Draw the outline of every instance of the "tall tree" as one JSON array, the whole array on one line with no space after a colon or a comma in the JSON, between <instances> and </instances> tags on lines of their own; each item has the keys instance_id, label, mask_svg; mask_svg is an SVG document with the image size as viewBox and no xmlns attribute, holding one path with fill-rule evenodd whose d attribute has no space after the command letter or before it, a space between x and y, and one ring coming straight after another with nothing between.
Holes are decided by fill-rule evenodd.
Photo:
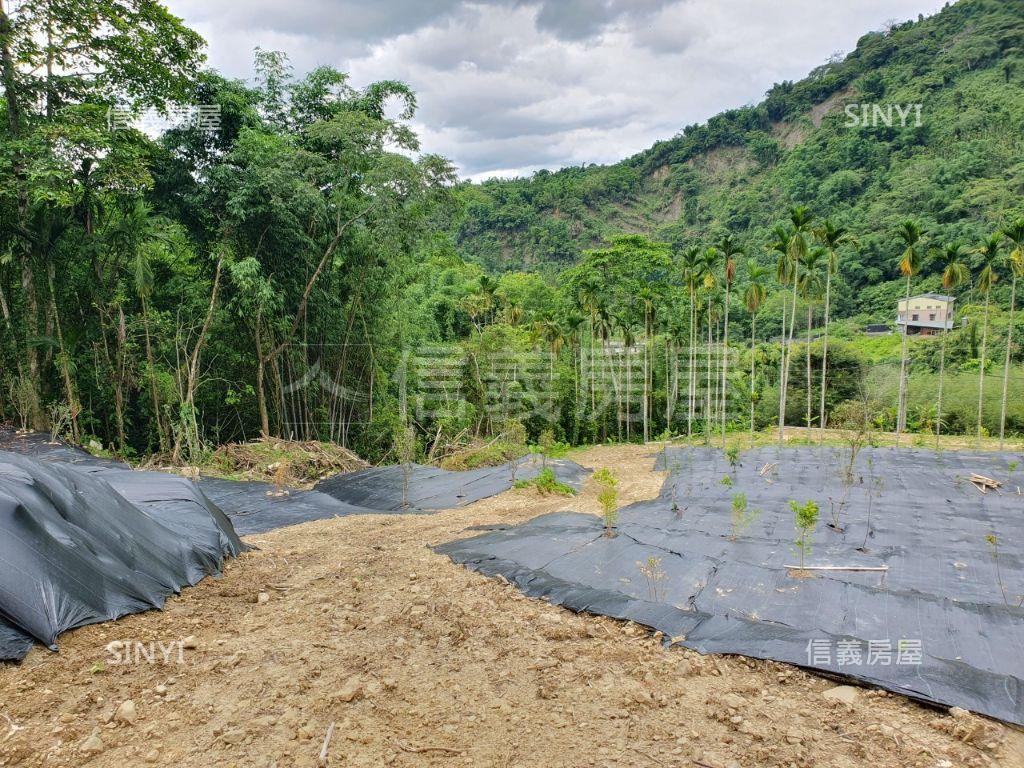
<instances>
[{"instance_id":1,"label":"tall tree","mask_svg":"<svg viewBox=\"0 0 1024 768\"><path fill-rule=\"evenodd\" d=\"M1024 216L1009 224L1002 229L1001 234L1009 243L1010 250L1006 257L1012 278L1010 308L1008 322L1001 399L1000 418L1000 449L1004 448L1006 413L1008 392L1009 372L1012 359L1013 336L1015 316L1015 303L1018 278L1024 273Z\"/></svg>"},{"instance_id":2,"label":"tall tree","mask_svg":"<svg viewBox=\"0 0 1024 768\"><path fill-rule=\"evenodd\" d=\"M827 251L820 247L811 247L804 255L800 262L802 269L800 281L800 293L807 306L806 335L805 351L806 357L806 410L805 423L809 434L812 421L812 402L813 392L811 352L812 338L813 306L821 297L823 287L819 270L820 263L827 258Z\"/></svg>"},{"instance_id":3,"label":"tall tree","mask_svg":"<svg viewBox=\"0 0 1024 768\"><path fill-rule=\"evenodd\" d=\"M826 251L827 255L825 293L823 341L819 413L819 442L823 444L825 432L825 414L827 383L827 372L831 302L832 277L839 271L839 249L845 244L854 240L843 227L838 226L830 219L825 218L816 232L817 238Z\"/></svg>"},{"instance_id":4,"label":"tall tree","mask_svg":"<svg viewBox=\"0 0 1024 768\"><path fill-rule=\"evenodd\" d=\"M1001 235L997 233L986 237L974 251L979 257L977 266L979 270L977 284L978 289L982 291L985 298L982 340L979 364L979 376L976 433L976 441L980 445L983 429L984 381L987 364L987 341L989 322L991 290L999 278L998 268L1001 260Z\"/></svg>"},{"instance_id":5,"label":"tall tree","mask_svg":"<svg viewBox=\"0 0 1024 768\"><path fill-rule=\"evenodd\" d=\"M692 439L692 426L695 410L695 394L696 384L695 361L697 338L697 318L696 291L701 279L700 273L701 265L701 250L699 246L693 245L686 248L683 252L681 258L683 277L688 293L689 324L687 385L688 408L687 415L687 437Z\"/></svg>"},{"instance_id":6,"label":"tall tree","mask_svg":"<svg viewBox=\"0 0 1024 768\"><path fill-rule=\"evenodd\" d=\"M725 234L718 242L717 246L722 255L724 262L724 318L723 341L723 354L721 386L721 434L723 450L725 448L727 412L727 391L729 352L729 312L731 293L731 287L736 275L736 257L744 254L744 250L734 239L731 234Z\"/></svg>"},{"instance_id":7,"label":"tall tree","mask_svg":"<svg viewBox=\"0 0 1024 768\"><path fill-rule=\"evenodd\" d=\"M744 294L744 302L747 310L751 316L750 365L750 385L749 389L750 409L750 432L752 437L755 429L755 410L756 392L755 387L756 335L756 325L757 315L766 298L767 293L764 281L768 274L768 269L758 265L755 259L747 259L747 270L748 284Z\"/></svg>"},{"instance_id":8,"label":"tall tree","mask_svg":"<svg viewBox=\"0 0 1024 768\"><path fill-rule=\"evenodd\" d=\"M714 366L713 345L713 323L714 293L718 284L717 270L721 260L719 250L713 246L705 249L701 254L700 271L702 284L707 296L707 316L706 367L706 389L704 403L704 430L705 442L710 442L712 426L712 409L714 393L712 387L712 370Z\"/></svg>"},{"instance_id":9,"label":"tall tree","mask_svg":"<svg viewBox=\"0 0 1024 768\"><path fill-rule=\"evenodd\" d=\"M901 435L906 426L906 416L908 393L908 342L910 313L909 308L912 278L920 271L922 256L922 233L919 225L914 220L908 220L901 223L897 233L903 247L898 263L899 270L906 282L904 323L902 328L901 345L901 359L896 431L896 444L898 448Z\"/></svg>"},{"instance_id":10,"label":"tall tree","mask_svg":"<svg viewBox=\"0 0 1024 768\"><path fill-rule=\"evenodd\" d=\"M31 398L29 419L36 429L46 426L41 406L42 384L38 340L41 330L40 308L52 304L44 300L38 276L50 273L54 240L66 224L69 211L76 207L88 218L88 183L110 186L145 184L146 175L139 162L134 131L110 131L104 124L107 110L120 104L131 110L186 100L202 57L203 40L157 3L146 0L53 0L19 3L10 10L0 1L0 76L6 109L7 150L1 162L0 198L10 225L2 230L3 246L15 254L21 277L21 346ZM105 167L103 174L90 174L97 164ZM92 234L87 218L84 228Z\"/></svg>"},{"instance_id":11,"label":"tall tree","mask_svg":"<svg viewBox=\"0 0 1024 768\"><path fill-rule=\"evenodd\" d=\"M963 246L959 243L947 243L942 249L933 249L933 257L937 262L941 272L942 287L949 294L964 283L970 280L970 270L966 262ZM943 396L948 328L944 323L941 337L940 352L940 364L939 379L936 408L936 451L939 447L939 438L942 426Z\"/></svg>"},{"instance_id":12,"label":"tall tree","mask_svg":"<svg viewBox=\"0 0 1024 768\"><path fill-rule=\"evenodd\" d=\"M784 399L783 394L786 387L786 331L788 320L788 301L787 286L796 279L796 265L790 256L789 249L791 233L782 223L775 225L772 231L772 238L768 246L770 251L776 254L776 279L783 288L781 307L781 356L779 368L779 391L778 414L779 446L783 446L784 438Z\"/></svg>"}]
</instances>

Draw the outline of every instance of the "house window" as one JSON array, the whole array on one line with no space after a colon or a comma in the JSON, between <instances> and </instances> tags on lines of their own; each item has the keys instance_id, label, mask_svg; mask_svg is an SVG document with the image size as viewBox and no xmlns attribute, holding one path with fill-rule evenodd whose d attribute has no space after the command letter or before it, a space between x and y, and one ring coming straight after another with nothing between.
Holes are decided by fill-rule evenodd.
<instances>
[{"instance_id":1,"label":"house window","mask_svg":"<svg viewBox=\"0 0 1024 768\"><path fill-rule=\"evenodd\" d=\"M913 313L915 314L912 314L912 319L913 321L917 321L919 320L919 316L917 313Z\"/></svg>"},{"instance_id":2,"label":"house window","mask_svg":"<svg viewBox=\"0 0 1024 768\"><path fill-rule=\"evenodd\" d=\"M929 321L935 321L936 319L936 314L934 313L930 313L929 316Z\"/></svg>"}]
</instances>

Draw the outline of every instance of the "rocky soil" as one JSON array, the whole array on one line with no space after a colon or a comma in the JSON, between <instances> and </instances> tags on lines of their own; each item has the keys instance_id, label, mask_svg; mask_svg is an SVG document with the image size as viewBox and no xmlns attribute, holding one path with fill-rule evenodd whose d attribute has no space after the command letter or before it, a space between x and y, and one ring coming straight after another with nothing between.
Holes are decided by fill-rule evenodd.
<instances>
[{"instance_id":1,"label":"rocky soil","mask_svg":"<svg viewBox=\"0 0 1024 768\"><path fill-rule=\"evenodd\" d=\"M369 516L320 521L251 538L260 549L230 564L223 578L207 580L156 611L67 633L57 655L36 647L22 665L0 667L0 766L179 766L316 767L327 731L334 724L327 762L330 766L690 766L885 767L1024 766L1024 738L1018 730L964 712L929 709L894 694L849 687L779 664L665 648L642 627L571 612L526 598L508 584L472 573L431 552L428 546L468 534L469 526L517 522L561 508L598 511L590 491L577 498L542 497L532 490L516 490L462 509L425 516ZM620 476L623 502L655 496L661 483L647 447L599 447L572 457L590 467L610 466Z\"/></svg>"}]
</instances>

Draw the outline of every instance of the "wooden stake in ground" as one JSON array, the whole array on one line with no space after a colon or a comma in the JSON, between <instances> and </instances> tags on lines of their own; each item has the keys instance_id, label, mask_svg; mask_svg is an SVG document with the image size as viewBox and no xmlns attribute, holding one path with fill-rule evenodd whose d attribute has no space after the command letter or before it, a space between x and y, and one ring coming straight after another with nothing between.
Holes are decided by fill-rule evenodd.
<instances>
[{"instance_id":1,"label":"wooden stake in ground","mask_svg":"<svg viewBox=\"0 0 1024 768\"><path fill-rule=\"evenodd\" d=\"M785 569L809 571L845 571L868 572L885 572L889 570L889 566L879 566L875 567L865 566L811 566L785 565Z\"/></svg>"},{"instance_id":2,"label":"wooden stake in ground","mask_svg":"<svg viewBox=\"0 0 1024 768\"><path fill-rule=\"evenodd\" d=\"M327 768L329 760L328 756L330 743L332 738L335 727L335 723L333 721L328 728L318 759L318 768Z\"/></svg>"}]
</instances>

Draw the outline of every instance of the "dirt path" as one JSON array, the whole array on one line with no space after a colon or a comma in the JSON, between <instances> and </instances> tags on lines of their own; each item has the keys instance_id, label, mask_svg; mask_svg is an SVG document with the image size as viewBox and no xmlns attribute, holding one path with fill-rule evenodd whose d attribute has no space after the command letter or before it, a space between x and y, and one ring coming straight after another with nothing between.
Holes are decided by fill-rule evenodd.
<instances>
[{"instance_id":1,"label":"dirt path","mask_svg":"<svg viewBox=\"0 0 1024 768\"><path fill-rule=\"evenodd\" d=\"M851 706L821 696L836 684L783 665L664 648L641 627L571 613L524 597L509 585L468 572L427 549L481 523L513 523L562 508L598 511L590 491L575 499L541 498L531 491L515 491L465 508L427 516L372 516L320 521L251 538L261 548L230 565L224 579L207 581L168 603L166 610L74 631L62 637L59 655L35 648L21 667L0 667L0 766L260 766L315 766L328 725L336 724L330 751L331 766L609 766L937 766L1024 766L1020 732L965 713L951 716L881 692L860 691ZM652 470L651 447L594 448L572 457L590 467L609 466L620 475L623 503L656 496L663 478ZM170 659L116 665L105 646L113 641L164 644ZM180 652L173 643L192 635Z\"/></svg>"}]
</instances>

